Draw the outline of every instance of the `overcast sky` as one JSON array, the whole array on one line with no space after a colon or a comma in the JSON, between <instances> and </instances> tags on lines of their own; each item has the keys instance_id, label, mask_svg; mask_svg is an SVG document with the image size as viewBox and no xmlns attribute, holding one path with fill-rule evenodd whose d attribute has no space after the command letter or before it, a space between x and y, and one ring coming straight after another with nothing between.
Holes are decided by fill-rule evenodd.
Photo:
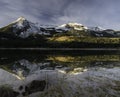
<instances>
[{"instance_id":1,"label":"overcast sky","mask_svg":"<svg viewBox=\"0 0 120 97\"><path fill-rule=\"evenodd\" d=\"M105 28L119 29L120 31L120 0L0 0L0 27L5 25L13 21L19 17L22 16L33 22L37 22L41 24L61 24L71 22L75 22L80 23L86 26L99 26Z\"/></svg>"}]
</instances>

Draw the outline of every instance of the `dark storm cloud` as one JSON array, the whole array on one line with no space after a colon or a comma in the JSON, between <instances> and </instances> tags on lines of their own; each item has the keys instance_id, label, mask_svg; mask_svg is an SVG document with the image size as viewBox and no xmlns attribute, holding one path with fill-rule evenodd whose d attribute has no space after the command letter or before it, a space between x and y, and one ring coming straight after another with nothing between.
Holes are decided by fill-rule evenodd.
<instances>
[{"instance_id":1,"label":"dark storm cloud","mask_svg":"<svg viewBox=\"0 0 120 97\"><path fill-rule=\"evenodd\" d=\"M27 18L27 19L35 22L39 22L41 24L60 24L68 22L76 22L81 23L87 26L99 26L107 28L120 29L120 10L119 3L120 5L120 0L0 0L0 14L1 12L0 21L0 26L6 25L8 23L16 19L21 16L23 16Z\"/></svg>"}]
</instances>

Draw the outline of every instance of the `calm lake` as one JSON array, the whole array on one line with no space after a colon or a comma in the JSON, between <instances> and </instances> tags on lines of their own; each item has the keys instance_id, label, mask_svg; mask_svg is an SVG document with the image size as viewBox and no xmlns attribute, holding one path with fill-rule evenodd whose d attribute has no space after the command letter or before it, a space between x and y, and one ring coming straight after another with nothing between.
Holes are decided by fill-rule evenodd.
<instances>
[{"instance_id":1,"label":"calm lake","mask_svg":"<svg viewBox=\"0 0 120 97\"><path fill-rule=\"evenodd\" d=\"M25 50L0 50L0 86L3 87L9 87L11 88L19 94L15 97L120 97L120 52L114 51L71 51L63 51L51 51L45 50L41 51L37 50Z\"/></svg>"}]
</instances>

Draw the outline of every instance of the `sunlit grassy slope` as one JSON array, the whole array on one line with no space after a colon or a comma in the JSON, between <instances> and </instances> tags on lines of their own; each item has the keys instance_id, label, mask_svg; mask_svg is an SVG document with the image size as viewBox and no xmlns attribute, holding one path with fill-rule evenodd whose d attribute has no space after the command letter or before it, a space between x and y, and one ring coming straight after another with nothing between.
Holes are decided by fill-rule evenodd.
<instances>
[{"instance_id":1,"label":"sunlit grassy slope","mask_svg":"<svg viewBox=\"0 0 120 97\"><path fill-rule=\"evenodd\" d=\"M52 37L47 39L51 42L80 42L93 43L97 43L110 44L119 44L120 42L120 38L115 38L101 37L83 37L69 36L60 36L56 37Z\"/></svg>"},{"instance_id":2,"label":"sunlit grassy slope","mask_svg":"<svg viewBox=\"0 0 120 97\"><path fill-rule=\"evenodd\" d=\"M95 55L97 56L80 56L76 57L72 56L50 56L46 59L48 60L52 60L54 62L75 62L88 61L86 62L95 61L120 61L120 57L119 59L120 56L118 55L101 55L103 56L99 55L100 56Z\"/></svg>"}]
</instances>

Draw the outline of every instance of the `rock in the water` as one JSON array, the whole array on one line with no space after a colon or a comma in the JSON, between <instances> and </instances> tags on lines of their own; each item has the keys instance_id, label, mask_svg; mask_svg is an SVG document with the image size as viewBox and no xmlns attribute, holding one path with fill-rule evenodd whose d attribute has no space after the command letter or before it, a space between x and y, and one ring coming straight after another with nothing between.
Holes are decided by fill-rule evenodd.
<instances>
[{"instance_id":1,"label":"rock in the water","mask_svg":"<svg viewBox=\"0 0 120 97\"><path fill-rule=\"evenodd\" d=\"M24 96L27 95L40 91L43 91L44 90L46 85L46 81L44 80L40 81L36 80L34 80L26 86L25 87L25 92L22 93Z\"/></svg>"},{"instance_id":2,"label":"rock in the water","mask_svg":"<svg viewBox=\"0 0 120 97\"><path fill-rule=\"evenodd\" d=\"M23 86L20 86L19 89L20 91L23 90Z\"/></svg>"}]
</instances>

